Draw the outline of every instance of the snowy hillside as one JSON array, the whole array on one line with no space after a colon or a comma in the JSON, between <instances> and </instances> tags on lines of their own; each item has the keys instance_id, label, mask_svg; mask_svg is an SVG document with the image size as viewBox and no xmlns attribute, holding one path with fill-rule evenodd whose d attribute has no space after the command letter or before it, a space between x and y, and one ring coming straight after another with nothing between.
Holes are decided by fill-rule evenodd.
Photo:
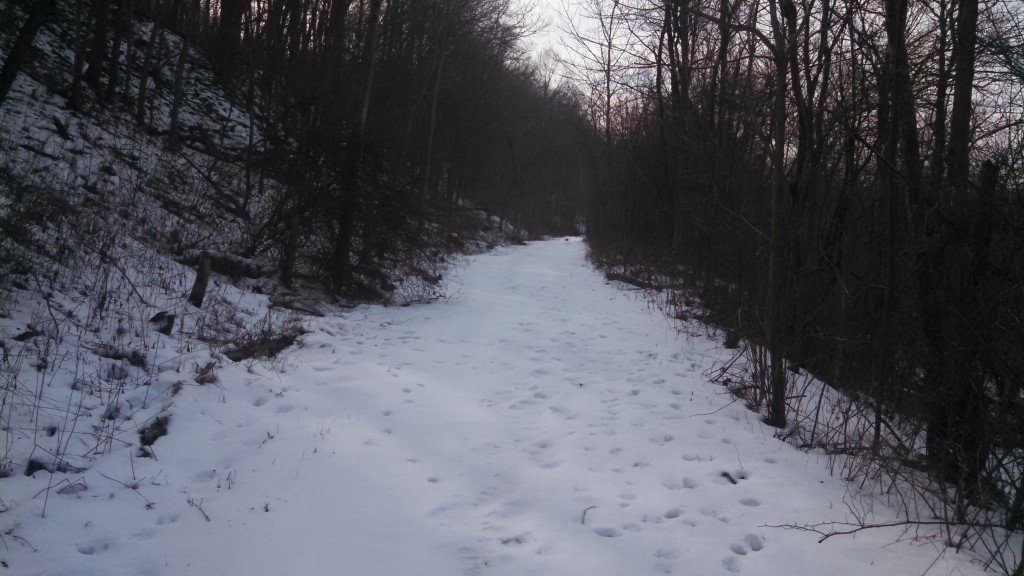
<instances>
[{"instance_id":1,"label":"snowy hillside","mask_svg":"<svg viewBox=\"0 0 1024 576\"><path fill-rule=\"evenodd\" d=\"M869 520L878 524L899 519L883 497L829 476L823 455L788 446L705 375L726 357L719 344L703 336L684 334L634 293L604 281L589 265L580 239L560 239L473 256L452 282L449 298L432 304L404 307L363 306L341 315L302 319L309 332L277 359L234 363L207 352L167 359L176 337L150 333L147 342L158 361L140 368L149 385L129 390L120 400L126 408L159 404L170 417L165 435L154 440L148 458L124 446L74 467L4 478L0 557L6 573L59 575L296 574L382 575L597 575L757 573L762 575L979 574L982 570L928 531L874 530L818 542L818 535L774 526ZM224 297L255 307L264 297L230 290ZM37 384L44 396L71 384L53 379ZM71 433L63 439L70 453L85 452Z\"/></svg>"}]
</instances>

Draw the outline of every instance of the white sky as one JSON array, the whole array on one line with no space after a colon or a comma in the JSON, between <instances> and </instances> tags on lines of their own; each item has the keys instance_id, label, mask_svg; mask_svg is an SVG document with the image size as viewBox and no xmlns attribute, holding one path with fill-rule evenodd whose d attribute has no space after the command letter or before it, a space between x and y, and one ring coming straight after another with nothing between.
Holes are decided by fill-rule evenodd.
<instances>
[{"instance_id":1,"label":"white sky","mask_svg":"<svg viewBox=\"0 0 1024 576\"><path fill-rule=\"evenodd\" d=\"M532 40L535 45L534 51L539 52L548 47L554 48L557 51L562 52L562 34L559 29L560 23L562 16L560 15L563 10L563 0L534 0L537 9L540 14L542 21L548 25L544 30L535 36Z\"/></svg>"}]
</instances>

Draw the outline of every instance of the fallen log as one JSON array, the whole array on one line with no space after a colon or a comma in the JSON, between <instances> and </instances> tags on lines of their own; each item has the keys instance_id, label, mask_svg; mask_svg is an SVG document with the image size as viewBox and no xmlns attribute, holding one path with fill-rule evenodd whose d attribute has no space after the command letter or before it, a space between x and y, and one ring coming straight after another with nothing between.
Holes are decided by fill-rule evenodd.
<instances>
[{"instance_id":1,"label":"fallen log","mask_svg":"<svg viewBox=\"0 0 1024 576\"><path fill-rule=\"evenodd\" d=\"M682 289L686 287L678 284L657 284L638 278L621 273L607 272L605 275L606 280L621 282L641 289L658 291L667 290Z\"/></svg>"}]
</instances>

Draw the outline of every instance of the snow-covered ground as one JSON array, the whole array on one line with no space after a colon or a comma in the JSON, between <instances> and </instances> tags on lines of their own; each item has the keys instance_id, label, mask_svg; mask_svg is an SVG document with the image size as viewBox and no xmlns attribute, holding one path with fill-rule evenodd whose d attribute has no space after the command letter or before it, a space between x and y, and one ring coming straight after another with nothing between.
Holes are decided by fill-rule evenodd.
<instances>
[{"instance_id":1,"label":"snow-covered ground","mask_svg":"<svg viewBox=\"0 0 1024 576\"><path fill-rule=\"evenodd\" d=\"M312 320L302 343L271 362L222 363L216 384L186 386L173 399L169 432L152 446L156 458L138 458L135 450L113 450L80 473L16 475L1 481L8 510L0 514L2 574L91 575L515 575L757 574L761 576L936 574L979 574L981 569L926 535L879 529L817 543L817 535L769 526L851 520L856 514L880 523L897 518L881 498L851 492L842 480L828 476L822 454L802 452L772 437L773 431L702 375L726 354L713 339L678 334L676 327L634 293L608 283L586 263L583 242L574 238L501 249L470 259L451 284L451 298L433 304L407 307L361 307L342 316Z\"/></svg>"}]
</instances>

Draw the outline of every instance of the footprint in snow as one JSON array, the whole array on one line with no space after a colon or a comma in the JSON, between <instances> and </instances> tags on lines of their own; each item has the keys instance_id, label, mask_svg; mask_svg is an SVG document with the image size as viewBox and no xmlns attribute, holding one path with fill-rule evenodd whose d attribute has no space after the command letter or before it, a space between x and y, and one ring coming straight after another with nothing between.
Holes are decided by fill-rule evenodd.
<instances>
[{"instance_id":1,"label":"footprint in snow","mask_svg":"<svg viewBox=\"0 0 1024 576\"><path fill-rule=\"evenodd\" d=\"M507 547L518 547L523 545L530 541L530 533L525 533L507 538L502 538L499 540L501 544Z\"/></svg>"},{"instance_id":2,"label":"footprint in snow","mask_svg":"<svg viewBox=\"0 0 1024 576\"><path fill-rule=\"evenodd\" d=\"M130 539L136 541L143 541L150 540L155 534L155 530L150 528L146 528L136 531L131 534Z\"/></svg>"},{"instance_id":3,"label":"footprint in snow","mask_svg":"<svg viewBox=\"0 0 1024 576\"><path fill-rule=\"evenodd\" d=\"M616 529L612 528L598 528L593 531L599 536L607 538L616 538L621 536L622 532Z\"/></svg>"},{"instance_id":4,"label":"footprint in snow","mask_svg":"<svg viewBox=\"0 0 1024 576\"><path fill-rule=\"evenodd\" d=\"M742 505L750 507L757 507L761 505L760 501L755 498L744 498L739 501Z\"/></svg>"},{"instance_id":5,"label":"footprint in snow","mask_svg":"<svg viewBox=\"0 0 1024 576\"><path fill-rule=\"evenodd\" d=\"M730 518L723 516L719 516L717 510L711 507L707 507L700 510L700 514L706 517L713 518L723 523L730 523Z\"/></svg>"},{"instance_id":6,"label":"footprint in snow","mask_svg":"<svg viewBox=\"0 0 1024 576\"><path fill-rule=\"evenodd\" d=\"M664 435L652 438L651 443L659 445L664 445L673 441L674 437L669 434L664 434Z\"/></svg>"},{"instance_id":7,"label":"footprint in snow","mask_svg":"<svg viewBox=\"0 0 1024 576\"><path fill-rule=\"evenodd\" d=\"M658 549L654 554L655 557L661 559L672 560L680 558L680 552L675 549Z\"/></svg>"},{"instance_id":8,"label":"footprint in snow","mask_svg":"<svg viewBox=\"0 0 1024 576\"><path fill-rule=\"evenodd\" d=\"M736 556L730 556L724 559L722 563L725 568L730 572L737 573L741 572L737 556L745 556L751 552L758 552L764 548L764 542L762 538L755 534L747 534L744 538L742 543L731 544L730 549Z\"/></svg>"},{"instance_id":9,"label":"footprint in snow","mask_svg":"<svg viewBox=\"0 0 1024 576\"><path fill-rule=\"evenodd\" d=\"M111 547L112 543L107 540L98 540L93 542L83 543L76 543L76 548L78 552L84 555L95 555L103 552L107 550Z\"/></svg>"}]
</instances>

